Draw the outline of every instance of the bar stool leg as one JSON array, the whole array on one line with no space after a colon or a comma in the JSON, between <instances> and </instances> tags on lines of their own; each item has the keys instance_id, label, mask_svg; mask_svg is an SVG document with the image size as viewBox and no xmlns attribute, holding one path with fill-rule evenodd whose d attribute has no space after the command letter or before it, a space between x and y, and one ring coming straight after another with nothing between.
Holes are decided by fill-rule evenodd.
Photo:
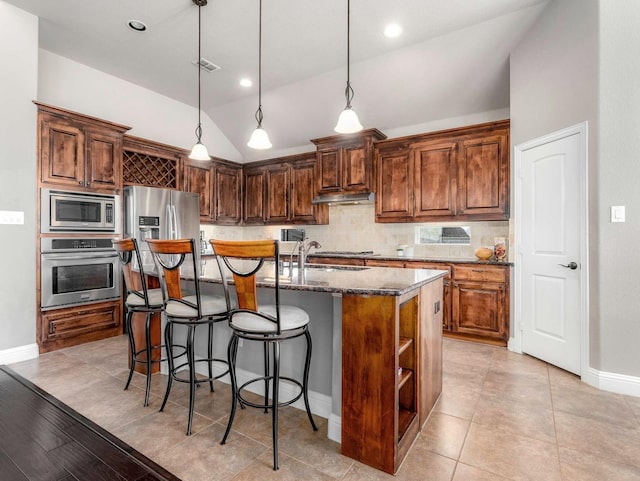
<instances>
[{"instance_id":1,"label":"bar stool leg","mask_svg":"<svg viewBox=\"0 0 640 481\"><path fill-rule=\"evenodd\" d=\"M233 421L236 413L236 409L238 401L237 387L236 370L235 371L236 363L238 336L234 333L233 333L228 345L228 357L231 392L232 397L230 417L223 437L220 444L224 445L230 432Z\"/></svg>"},{"instance_id":2,"label":"bar stool leg","mask_svg":"<svg viewBox=\"0 0 640 481\"><path fill-rule=\"evenodd\" d=\"M128 378L124 390L128 390L128 388L132 379L135 368L136 360L135 343L132 328L132 318L133 312L130 310L128 310L125 323L126 324L129 341L130 352L131 356L130 367Z\"/></svg>"},{"instance_id":3,"label":"bar stool leg","mask_svg":"<svg viewBox=\"0 0 640 481\"><path fill-rule=\"evenodd\" d=\"M312 342L310 334L308 330L304 332L307 343L307 348L304 371L303 386L303 393L304 401L308 417L314 431L319 431L314 421L313 417L311 413L308 394L308 380L310 368L310 364L312 348Z\"/></svg>"},{"instance_id":4,"label":"bar stool leg","mask_svg":"<svg viewBox=\"0 0 640 481\"><path fill-rule=\"evenodd\" d=\"M214 327L213 323L209 323L208 328L208 370L209 378L210 392L214 392L213 373L213 340L214 342L213 333L213 327Z\"/></svg>"},{"instance_id":5,"label":"bar stool leg","mask_svg":"<svg viewBox=\"0 0 640 481\"><path fill-rule=\"evenodd\" d=\"M190 435L192 431L192 424L194 407L195 397L195 391L197 383L195 367L195 353L194 349L195 335L195 326L190 325L188 326L187 341L187 357L189 369L189 383L190 391L189 404L188 425L186 434Z\"/></svg>"},{"instance_id":6,"label":"bar stool leg","mask_svg":"<svg viewBox=\"0 0 640 481\"><path fill-rule=\"evenodd\" d=\"M165 394L163 402L159 410L161 412L163 411L168 400L172 385L174 373L173 341L173 323L167 322L165 329L165 342L167 353L168 370L169 372Z\"/></svg>"},{"instance_id":7,"label":"bar stool leg","mask_svg":"<svg viewBox=\"0 0 640 481\"><path fill-rule=\"evenodd\" d=\"M152 366L152 350L150 330L150 323L152 315L151 311L146 313L145 328L145 336L146 346L145 350L146 356L146 366L147 370L146 375L146 387L144 407L148 406L149 402L150 390L151 386Z\"/></svg>"},{"instance_id":8,"label":"bar stool leg","mask_svg":"<svg viewBox=\"0 0 640 481\"><path fill-rule=\"evenodd\" d=\"M280 345L278 340L273 343L273 374L272 415L272 428L273 448L274 470L279 470L278 461L278 403L279 385L280 351Z\"/></svg>"},{"instance_id":9,"label":"bar stool leg","mask_svg":"<svg viewBox=\"0 0 640 481\"><path fill-rule=\"evenodd\" d=\"M264 413L268 413L269 386L269 377L270 373L269 358L269 343L264 341L263 345L264 365L264 377L265 375L264 384L265 382L264 391L264 403L265 407L264 409Z\"/></svg>"}]
</instances>

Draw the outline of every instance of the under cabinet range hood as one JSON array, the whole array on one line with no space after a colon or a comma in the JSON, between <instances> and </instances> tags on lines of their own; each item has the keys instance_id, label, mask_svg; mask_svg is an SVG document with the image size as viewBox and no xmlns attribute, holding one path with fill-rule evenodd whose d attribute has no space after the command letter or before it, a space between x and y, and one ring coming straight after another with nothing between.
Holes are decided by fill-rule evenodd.
<instances>
[{"instance_id":1,"label":"under cabinet range hood","mask_svg":"<svg viewBox=\"0 0 640 481\"><path fill-rule=\"evenodd\" d=\"M325 194L324 194L317 197L312 200L312 204L344 205L349 204L370 204L374 202L375 198L375 194L372 192L362 192L358 193Z\"/></svg>"}]
</instances>

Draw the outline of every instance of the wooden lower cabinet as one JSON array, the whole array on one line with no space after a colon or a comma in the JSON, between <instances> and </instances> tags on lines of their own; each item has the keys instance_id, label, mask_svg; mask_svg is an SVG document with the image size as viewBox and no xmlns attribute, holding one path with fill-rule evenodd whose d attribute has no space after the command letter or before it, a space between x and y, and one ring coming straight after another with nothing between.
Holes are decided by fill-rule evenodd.
<instances>
[{"instance_id":1,"label":"wooden lower cabinet","mask_svg":"<svg viewBox=\"0 0 640 481\"><path fill-rule=\"evenodd\" d=\"M452 285L452 307L453 311L451 332L462 335L475 336L489 340L493 340L500 344L506 344L509 336L509 271L507 267L489 266L478 267L464 266L454 266L454 273Z\"/></svg>"},{"instance_id":2,"label":"wooden lower cabinet","mask_svg":"<svg viewBox=\"0 0 640 481\"><path fill-rule=\"evenodd\" d=\"M102 339L122 334L122 304L120 300L108 302L92 304L48 311L43 311L38 322L38 341L40 353L43 353L83 343Z\"/></svg>"},{"instance_id":3,"label":"wooden lower cabinet","mask_svg":"<svg viewBox=\"0 0 640 481\"><path fill-rule=\"evenodd\" d=\"M391 474L396 472L442 391L442 348L441 313L442 279L440 278L403 296L368 296L344 295L342 302L342 427L341 446L342 454Z\"/></svg>"}]
</instances>

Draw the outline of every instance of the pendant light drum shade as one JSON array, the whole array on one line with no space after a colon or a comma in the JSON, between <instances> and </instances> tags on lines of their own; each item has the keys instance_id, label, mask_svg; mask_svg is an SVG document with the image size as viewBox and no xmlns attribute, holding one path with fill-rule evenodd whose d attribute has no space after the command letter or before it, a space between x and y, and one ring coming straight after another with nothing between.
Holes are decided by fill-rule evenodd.
<instances>
[{"instance_id":1,"label":"pendant light drum shade","mask_svg":"<svg viewBox=\"0 0 640 481\"><path fill-rule=\"evenodd\" d=\"M350 82L350 0L347 0L347 84L345 90L346 107L340 115L334 130L339 133L347 134L361 131L363 127L360 122L357 115L353 109L352 110L351 102L354 96L354 92Z\"/></svg>"},{"instance_id":2,"label":"pendant light drum shade","mask_svg":"<svg viewBox=\"0 0 640 481\"><path fill-rule=\"evenodd\" d=\"M202 60L201 51L201 7L207 5L207 0L193 0L193 3L198 6L198 59L197 63L198 73L198 124L195 131L197 139L197 141L188 157L193 160L206 161L211 159L208 153L207 149L201 141L202 132L201 121L201 58Z\"/></svg>"}]
</instances>

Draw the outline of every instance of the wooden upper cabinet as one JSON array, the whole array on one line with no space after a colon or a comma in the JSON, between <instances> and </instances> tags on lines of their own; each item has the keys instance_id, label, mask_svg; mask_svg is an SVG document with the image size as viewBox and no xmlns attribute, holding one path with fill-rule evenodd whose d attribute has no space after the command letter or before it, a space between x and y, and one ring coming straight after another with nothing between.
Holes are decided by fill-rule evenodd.
<instances>
[{"instance_id":1,"label":"wooden upper cabinet","mask_svg":"<svg viewBox=\"0 0 640 481\"><path fill-rule=\"evenodd\" d=\"M455 182L456 168L456 157L457 143L450 141L431 141L433 142L418 143L411 148L415 172L413 194L414 192L414 216L418 221L427 220L437 220L443 217L450 217L456 215L456 186Z\"/></svg>"},{"instance_id":2,"label":"wooden upper cabinet","mask_svg":"<svg viewBox=\"0 0 640 481\"><path fill-rule=\"evenodd\" d=\"M225 164L218 164L215 168L215 215L213 220L216 224L229 225L236 225L242 222L242 191L241 187L242 181L242 170L241 166L233 166Z\"/></svg>"},{"instance_id":3,"label":"wooden upper cabinet","mask_svg":"<svg viewBox=\"0 0 640 481\"><path fill-rule=\"evenodd\" d=\"M38 108L38 125L39 181L41 185L57 186L62 188L69 187L82 190L116 192L122 189L122 167L123 137L128 127L35 102Z\"/></svg>"},{"instance_id":4,"label":"wooden upper cabinet","mask_svg":"<svg viewBox=\"0 0 640 481\"><path fill-rule=\"evenodd\" d=\"M289 221L289 209L290 167L286 164L275 164L266 168L266 200L265 223L283 223Z\"/></svg>"},{"instance_id":5,"label":"wooden upper cabinet","mask_svg":"<svg viewBox=\"0 0 640 481\"><path fill-rule=\"evenodd\" d=\"M264 224L265 220L265 187L266 169L263 167L245 166L243 175L244 179L244 209L243 220L245 224Z\"/></svg>"},{"instance_id":6,"label":"wooden upper cabinet","mask_svg":"<svg viewBox=\"0 0 640 481\"><path fill-rule=\"evenodd\" d=\"M324 224L328 223L327 205L313 205L312 201L316 194L317 183L316 154L312 153L298 154L244 166L244 212L243 216L245 224Z\"/></svg>"},{"instance_id":7,"label":"wooden upper cabinet","mask_svg":"<svg viewBox=\"0 0 640 481\"><path fill-rule=\"evenodd\" d=\"M213 223L221 225L235 225L240 223L242 219L241 177L242 167L219 162L214 159L213 161L198 161L186 160L184 167L184 190L200 194L200 221L204 223Z\"/></svg>"},{"instance_id":8,"label":"wooden upper cabinet","mask_svg":"<svg viewBox=\"0 0 640 481\"><path fill-rule=\"evenodd\" d=\"M338 149L333 149L326 151L319 151L317 155L318 168L319 188L320 192L337 192L341 190L342 176L340 165L341 151Z\"/></svg>"},{"instance_id":9,"label":"wooden upper cabinet","mask_svg":"<svg viewBox=\"0 0 640 481\"><path fill-rule=\"evenodd\" d=\"M459 217L480 216L487 220L496 220L509 219L509 158L508 133L504 131L489 135L483 135L464 140L460 144L460 153L458 157L457 182L457 213Z\"/></svg>"},{"instance_id":10,"label":"wooden upper cabinet","mask_svg":"<svg viewBox=\"0 0 640 481\"><path fill-rule=\"evenodd\" d=\"M317 147L317 167L318 177L316 186L319 194L331 194L369 192L374 190L373 180L374 170L373 163L374 143L387 137L376 129L368 129L355 134L339 135L311 140Z\"/></svg>"},{"instance_id":11,"label":"wooden upper cabinet","mask_svg":"<svg viewBox=\"0 0 640 481\"><path fill-rule=\"evenodd\" d=\"M212 162L194 161L189 160L185 163L184 170L184 189L185 191L199 194L200 210L200 218L201 222L211 222L214 217L213 177L214 174Z\"/></svg>"},{"instance_id":12,"label":"wooden upper cabinet","mask_svg":"<svg viewBox=\"0 0 640 481\"><path fill-rule=\"evenodd\" d=\"M316 190L316 158L313 156L309 158L296 161L291 164L290 218L290 221L297 223L328 223L327 206L312 204Z\"/></svg>"},{"instance_id":13,"label":"wooden upper cabinet","mask_svg":"<svg viewBox=\"0 0 640 481\"><path fill-rule=\"evenodd\" d=\"M413 190L409 187L414 175L414 167L408 147L402 146L397 148L381 149L377 152L376 161L377 179L376 218L390 218L396 221L402 219L407 221L413 218Z\"/></svg>"},{"instance_id":14,"label":"wooden upper cabinet","mask_svg":"<svg viewBox=\"0 0 640 481\"><path fill-rule=\"evenodd\" d=\"M85 142L83 129L55 116L41 114L40 119L41 159L41 182L73 186L84 186L85 172Z\"/></svg>"},{"instance_id":15,"label":"wooden upper cabinet","mask_svg":"<svg viewBox=\"0 0 640 481\"><path fill-rule=\"evenodd\" d=\"M376 147L377 189L376 222L415 222L481 220L505 220L509 218L510 175L509 170L509 121L501 121L381 142Z\"/></svg>"}]
</instances>

